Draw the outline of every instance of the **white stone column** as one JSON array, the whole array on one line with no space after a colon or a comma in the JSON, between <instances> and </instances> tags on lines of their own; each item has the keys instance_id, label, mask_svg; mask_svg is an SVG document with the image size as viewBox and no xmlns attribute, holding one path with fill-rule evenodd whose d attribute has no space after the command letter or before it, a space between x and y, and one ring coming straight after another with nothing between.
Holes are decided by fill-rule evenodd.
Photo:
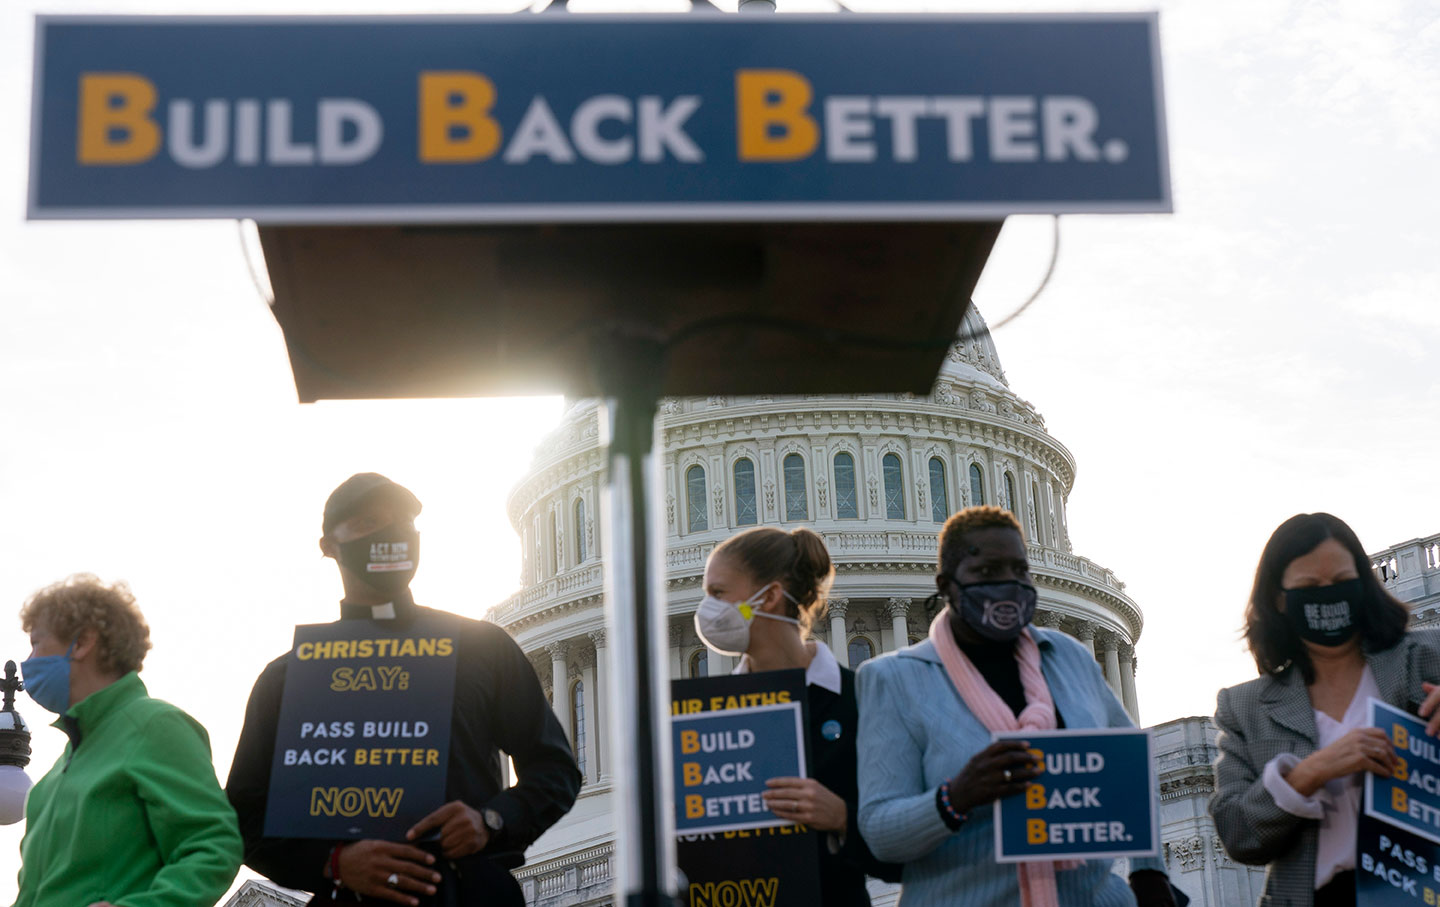
<instances>
[{"instance_id":1,"label":"white stone column","mask_svg":"<svg viewBox=\"0 0 1440 907\"><path fill-rule=\"evenodd\" d=\"M585 764L584 778L586 782L594 782L597 778L599 761L598 756L597 737L599 725L596 691L597 661L597 653L594 649L586 648L581 650L579 658L583 688L583 703L585 723L585 739L583 745Z\"/></svg>"},{"instance_id":2,"label":"white stone column","mask_svg":"<svg viewBox=\"0 0 1440 907\"><path fill-rule=\"evenodd\" d=\"M846 623L846 616L848 608L848 599L843 598L829 600L828 613L830 624L830 649L841 666L848 667L848 641Z\"/></svg>"},{"instance_id":3,"label":"white stone column","mask_svg":"<svg viewBox=\"0 0 1440 907\"><path fill-rule=\"evenodd\" d=\"M594 739L597 762L591 773L601 784L609 779L608 771L611 757L606 722L607 717L600 714L608 710L606 686L610 681L610 663L605 628L588 633L595 650L595 677L593 698L595 708L590 719L590 736Z\"/></svg>"},{"instance_id":4,"label":"white stone column","mask_svg":"<svg viewBox=\"0 0 1440 907\"><path fill-rule=\"evenodd\" d=\"M1119 646L1119 662L1122 696L1122 700L1128 713L1135 722L1139 724L1139 718L1138 701L1135 682L1134 664L1135 654L1133 647L1127 644Z\"/></svg>"},{"instance_id":5,"label":"white stone column","mask_svg":"<svg viewBox=\"0 0 1440 907\"><path fill-rule=\"evenodd\" d=\"M684 664L681 646L682 634L682 628L678 625L669 625L668 630L670 669L671 680L684 678Z\"/></svg>"},{"instance_id":6,"label":"white stone column","mask_svg":"<svg viewBox=\"0 0 1440 907\"><path fill-rule=\"evenodd\" d=\"M1095 643L1096 623L1089 621L1082 621L1077 632L1077 638L1082 642L1093 657L1096 653Z\"/></svg>"},{"instance_id":7,"label":"white stone column","mask_svg":"<svg viewBox=\"0 0 1440 907\"><path fill-rule=\"evenodd\" d=\"M910 598L890 598L887 605L887 610L891 618L892 641L894 650L902 649L909 645L908 630L908 612L911 602Z\"/></svg>"},{"instance_id":8,"label":"white stone column","mask_svg":"<svg viewBox=\"0 0 1440 907\"><path fill-rule=\"evenodd\" d=\"M568 682L568 666L569 644L564 641L549 644L546 648L552 658L552 706L568 739L571 733L568 700L569 689Z\"/></svg>"},{"instance_id":9,"label":"white stone column","mask_svg":"<svg viewBox=\"0 0 1440 907\"><path fill-rule=\"evenodd\" d=\"M1100 631L1097 635L1097 642L1103 655L1105 673L1107 682L1118 698L1123 695L1120 683L1120 672L1118 650L1118 639L1112 631Z\"/></svg>"}]
</instances>

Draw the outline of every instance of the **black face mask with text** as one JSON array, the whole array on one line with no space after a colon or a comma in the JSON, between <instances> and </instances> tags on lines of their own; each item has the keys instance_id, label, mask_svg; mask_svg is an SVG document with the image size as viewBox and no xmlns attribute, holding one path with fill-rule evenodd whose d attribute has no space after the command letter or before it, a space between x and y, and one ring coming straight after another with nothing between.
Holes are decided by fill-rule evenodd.
<instances>
[{"instance_id":1,"label":"black face mask with text","mask_svg":"<svg viewBox=\"0 0 1440 907\"><path fill-rule=\"evenodd\" d=\"M1338 646L1348 641L1358 630L1356 619L1365 594L1361 580L1357 578L1325 586L1283 590L1286 617L1302 639L1323 646Z\"/></svg>"},{"instance_id":2,"label":"black face mask with text","mask_svg":"<svg viewBox=\"0 0 1440 907\"><path fill-rule=\"evenodd\" d=\"M419 547L419 533L412 527L387 526L369 535L339 545L339 562L374 589L386 595L397 595L407 589L418 567Z\"/></svg>"}]
</instances>

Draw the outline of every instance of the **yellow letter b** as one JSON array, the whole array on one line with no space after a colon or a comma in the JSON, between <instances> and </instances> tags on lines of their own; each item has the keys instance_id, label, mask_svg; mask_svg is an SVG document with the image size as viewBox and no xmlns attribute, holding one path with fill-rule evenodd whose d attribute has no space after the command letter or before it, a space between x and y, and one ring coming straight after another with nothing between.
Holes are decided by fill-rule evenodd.
<instances>
[{"instance_id":1,"label":"yellow letter b","mask_svg":"<svg viewBox=\"0 0 1440 907\"><path fill-rule=\"evenodd\" d=\"M1047 842L1048 838L1045 820L1039 819L1027 820L1027 842L1031 844L1043 844Z\"/></svg>"},{"instance_id":2,"label":"yellow letter b","mask_svg":"<svg viewBox=\"0 0 1440 907\"><path fill-rule=\"evenodd\" d=\"M1026 786L1026 805L1027 809L1043 809L1046 805L1046 800L1044 786L1037 784L1031 784Z\"/></svg>"},{"instance_id":3,"label":"yellow letter b","mask_svg":"<svg viewBox=\"0 0 1440 907\"><path fill-rule=\"evenodd\" d=\"M1405 791L1398 788L1392 788L1392 809L1397 812L1402 813L1408 813L1408 799Z\"/></svg>"},{"instance_id":4,"label":"yellow letter b","mask_svg":"<svg viewBox=\"0 0 1440 907\"><path fill-rule=\"evenodd\" d=\"M692 754L699 751L698 736L698 732L691 730L685 730L681 732L681 749L683 754Z\"/></svg>"},{"instance_id":5,"label":"yellow letter b","mask_svg":"<svg viewBox=\"0 0 1440 907\"><path fill-rule=\"evenodd\" d=\"M699 764L695 763L683 763L683 785L688 787L701 784L702 780L702 775Z\"/></svg>"},{"instance_id":6,"label":"yellow letter b","mask_svg":"<svg viewBox=\"0 0 1440 907\"><path fill-rule=\"evenodd\" d=\"M456 163L482 160L493 155L500 146L502 135L500 125L488 115L496 99L496 92L493 82L479 73L460 71L421 72L419 87L419 155L422 162Z\"/></svg>"},{"instance_id":7,"label":"yellow letter b","mask_svg":"<svg viewBox=\"0 0 1440 907\"><path fill-rule=\"evenodd\" d=\"M1392 725L1392 739L1394 747L1403 750L1408 748L1408 733L1405 727L1400 724L1396 723Z\"/></svg>"},{"instance_id":8,"label":"yellow letter b","mask_svg":"<svg viewBox=\"0 0 1440 907\"><path fill-rule=\"evenodd\" d=\"M800 74L786 70L740 70L736 77L739 156L742 161L789 161L803 158L811 154L818 145L819 133L815 120L806 112L814 94L810 83ZM780 135L772 135L772 127L779 129Z\"/></svg>"},{"instance_id":9,"label":"yellow letter b","mask_svg":"<svg viewBox=\"0 0 1440 907\"><path fill-rule=\"evenodd\" d=\"M692 819L701 818L705 815L704 798L699 795L687 795L685 798L686 817Z\"/></svg>"},{"instance_id":10,"label":"yellow letter b","mask_svg":"<svg viewBox=\"0 0 1440 907\"><path fill-rule=\"evenodd\" d=\"M80 163L90 165L123 165L140 163L154 156L160 145L160 130L149 116L156 104L157 94L153 83L141 76L123 73L85 73L80 77L80 88L77 156Z\"/></svg>"}]
</instances>

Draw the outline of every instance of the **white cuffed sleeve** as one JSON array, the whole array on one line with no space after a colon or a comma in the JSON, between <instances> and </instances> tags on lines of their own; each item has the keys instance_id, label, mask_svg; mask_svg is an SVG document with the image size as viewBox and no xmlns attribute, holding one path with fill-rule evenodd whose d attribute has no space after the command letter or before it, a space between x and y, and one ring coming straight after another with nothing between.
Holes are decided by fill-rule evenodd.
<instances>
[{"instance_id":1,"label":"white cuffed sleeve","mask_svg":"<svg viewBox=\"0 0 1440 907\"><path fill-rule=\"evenodd\" d=\"M1324 807L1318 795L1304 796L1294 789L1284 776L1300 762L1300 758L1292 753L1283 753L1274 757L1264 766L1262 777L1264 788L1270 793L1278 807L1286 812L1299 817L1319 820L1324 818Z\"/></svg>"}]
</instances>

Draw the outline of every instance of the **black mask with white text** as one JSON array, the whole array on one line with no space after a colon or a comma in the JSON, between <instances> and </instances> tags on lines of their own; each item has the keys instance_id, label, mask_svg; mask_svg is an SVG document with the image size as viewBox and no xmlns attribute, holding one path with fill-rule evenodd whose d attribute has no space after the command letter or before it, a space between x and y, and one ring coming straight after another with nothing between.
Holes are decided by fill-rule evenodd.
<instances>
[{"instance_id":1,"label":"black mask with white text","mask_svg":"<svg viewBox=\"0 0 1440 907\"><path fill-rule=\"evenodd\" d=\"M388 526L368 535L339 545L339 562L375 590L388 595L396 595L408 588L418 566L419 548L419 533L412 527Z\"/></svg>"},{"instance_id":2,"label":"black mask with white text","mask_svg":"<svg viewBox=\"0 0 1440 907\"><path fill-rule=\"evenodd\" d=\"M1360 579L1356 578L1325 586L1283 590L1287 617L1301 639L1325 646L1337 646L1346 642L1357 632L1356 617L1365 593Z\"/></svg>"}]
</instances>

